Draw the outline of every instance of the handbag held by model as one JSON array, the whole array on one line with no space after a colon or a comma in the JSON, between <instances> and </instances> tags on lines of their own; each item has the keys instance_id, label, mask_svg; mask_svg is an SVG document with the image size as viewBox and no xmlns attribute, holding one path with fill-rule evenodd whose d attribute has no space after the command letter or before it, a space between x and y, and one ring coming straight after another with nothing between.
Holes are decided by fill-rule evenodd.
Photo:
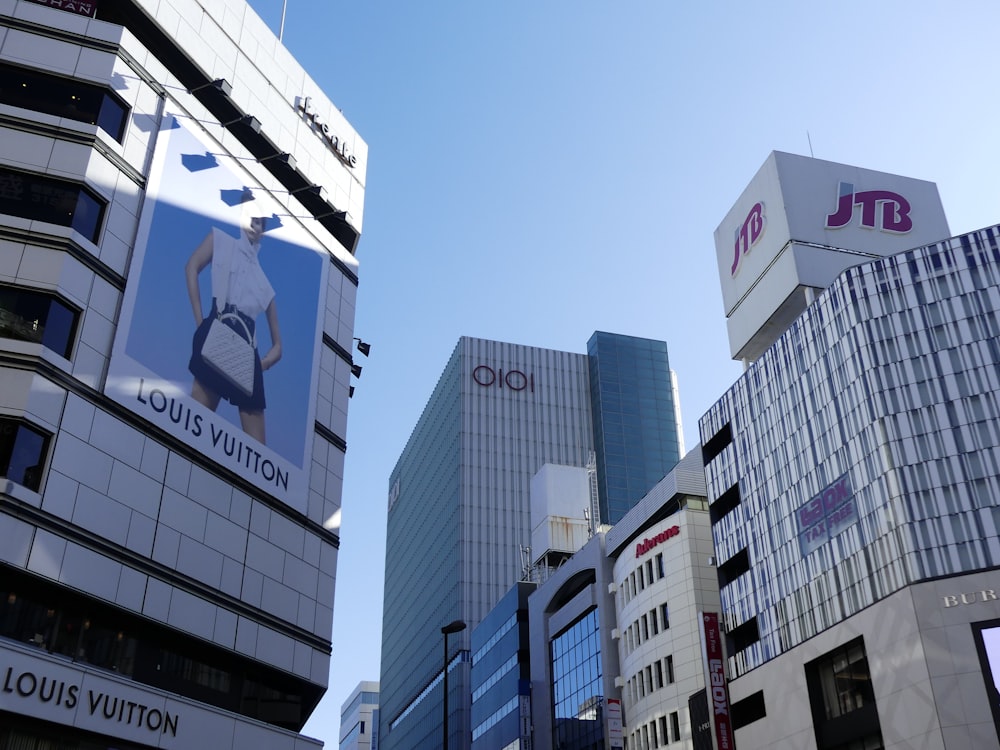
<instances>
[{"instance_id":1,"label":"handbag held by model","mask_svg":"<svg viewBox=\"0 0 1000 750\"><path fill-rule=\"evenodd\" d=\"M253 393L255 366L255 344L245 323L237 313L220 313L212 320L201 351L204 362L213 370L248 397ZM234 326L242 328L244 336L238 332Z\"/></svg>"}]
</instances>

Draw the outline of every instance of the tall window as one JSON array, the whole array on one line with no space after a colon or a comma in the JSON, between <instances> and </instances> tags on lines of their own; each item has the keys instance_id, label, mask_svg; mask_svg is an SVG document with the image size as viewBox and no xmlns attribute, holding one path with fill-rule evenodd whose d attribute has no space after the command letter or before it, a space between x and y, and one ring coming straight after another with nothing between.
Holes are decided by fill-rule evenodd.
<instances>
[{"instance_id":1,"label":"tall window","mask_svg":"<svg viewBox=\"0 0 1000 750\"><path fill-rule=\"evenodd\" d=\"M603 679L598 618L598 611L594 609L552 640L550 646L553 705L553 729L552 746L569 750L602 746L604 733L604 708Z\"/></svg>"},{"instance_id":2,"label":"tall window","mask_svg":"<svg viewBox=\"0 0 1000 750\"><path fill-rule=\"evenodd\" d=\"M863 640L859 638L806 665L806 676L817 746L821 750L833 750L842 747L857 747L866 750L878 750L883 747L872 682Z\"/></svg>"},{"instance_id":3,"label":"tall window","mask_svg":"<svg viewBox=\"0 0 1000 750\"><path fill-rule=\"evenodd\" d=\"M0 285L0 336L41 344L67 359L71 352L78 317L77 313L51 294L33 290Z\"/></svg>"},{"instance_id":4,"label":"tall window","mask_svg":"<svg viewBox=\"0 0 1000 750\"><path fill-rule=\"evenodd\" d=\"M48 450L49 436L20 420L9 418L0 418L0 475L35 492L40 488L43 463Z\"/></svg>"}]
</instances>

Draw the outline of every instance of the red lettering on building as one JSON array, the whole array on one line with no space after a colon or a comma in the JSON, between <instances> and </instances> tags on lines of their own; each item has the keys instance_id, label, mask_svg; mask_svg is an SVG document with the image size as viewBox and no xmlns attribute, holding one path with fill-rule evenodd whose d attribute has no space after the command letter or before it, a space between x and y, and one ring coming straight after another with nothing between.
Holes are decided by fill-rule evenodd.
<instances>
[{"instance_id":1,"label":"red lettering on building","mask_svg":"<svg viewBox=\"0 0 1000 750\"><path fill-rule=\"evenodd\" d=\"M656 546L679 534L680 530L678 526L674 526L665 530L650 538L646 538L636 546L636 556L637 558L644 554Z\"/></svg>"}]
</instances>

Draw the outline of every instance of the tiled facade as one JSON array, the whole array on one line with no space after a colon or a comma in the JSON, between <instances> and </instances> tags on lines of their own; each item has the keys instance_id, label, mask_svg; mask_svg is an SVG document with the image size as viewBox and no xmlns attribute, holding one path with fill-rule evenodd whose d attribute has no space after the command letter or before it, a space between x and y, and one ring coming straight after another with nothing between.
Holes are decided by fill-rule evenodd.
<instances>
[{"instance_id":1,"label":"tiled facade","mask_svg":"<svg viewBox=\"0 0 1000 750\"><path fill-rule=\"evenodd\" d=\"M0 493L0 583L3 619L12 639L24 627L39 631L31 646L0 639L0 673L11 667L81 685L76 710L54 712L18 693L0 700L0 711L33 716L49 724L71 726L145 745L152 735L109 721L96 721L83 696L92 684L146 706L166 702L180 718L175 734L155 737L151 744L162 747L311 747L317 744L296 734L327 686L339 529L328 524L340 508L357 273L353 250L362 219L366 146L257 16L241 0L102 3L96 19L22 0L0 0L0 63L98 89L125 106L121 136L78 119L0 103L0 166L26 181L57 178L105 204L92 236L55 221L28 219L16 208L0 212L0 290L21 299L39 294L77 316L62 352L15 332L0 338L0 415L15 446ZM107 395L113 386L109 374L134 264L158 140L170 126L166 109L220 155L242 165L244 179L292 217L322 212L291 195L290 182L305 179L325 186L331 204L348 212L336 223L309 218L304 230L325 252L327 286L319 292L322 335L315 371L315 426L305 423L307 488L293 500L270 494L244 477L215 463L178 435L156 427ZM350 144L359 164L349 169L296 110L296 97L305 94ZM117 640L135 650L133 662L101 657L87 630L101 623L117 629ZM165 645L180 666L177 678L142 673L148 650ZM294 155L298 166L288 170L251 151L267 143ZM44 439L36 464L15 475L20 450L39 435ZM221 123L218 113L233 108L259 117L259 132L240 121ZM49 608L59 623L28 623L31 607ZM215 79L225 79L232 91L223 97L211 90Z\"/></svg>"}]
</instances>

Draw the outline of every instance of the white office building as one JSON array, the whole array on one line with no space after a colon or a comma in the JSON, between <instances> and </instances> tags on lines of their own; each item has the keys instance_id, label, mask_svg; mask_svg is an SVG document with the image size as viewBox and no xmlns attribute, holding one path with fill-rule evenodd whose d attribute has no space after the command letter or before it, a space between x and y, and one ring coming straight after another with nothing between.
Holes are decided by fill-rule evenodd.
<instances>
[{"instance_id":1,"label":"white office building","mask_svg":"<svg viewBox=\"0 0 1000 750\"><path fill-rule=\"evenodd\" d=\"M997 636L1000 619L996 569L1000 564L1000 436L996 428L1000 414L1000 323L1000 231L996 226L950 239L925 182L778 154L766 166L750 186L717 232L722 282L747 304L776 270L792 297L771 296L779 310L754 317L768 326L740 329L732 350L749 361L746 372L700 420L726 638L736 747L779 750L918 748L957 750L998 748ZM785 274L804 235L812 251L846 264L826 281ZM757 271L734 282L737 264L721 263L735 235L737 251L750 249ZM759 204L767 214L757 245L740 231ZM795 297L804 303L786 321L780 307ZM781 173L781 161L795 161L796 169Z\"/></svg>"},{"instance_id":2,"label":"white office building","mask_svg":"<svg viewBox=\"0 0 1000 750\"><path fill-rule=\"evenodd\" d=\"M705 643L721 646L719 623L720 606L700 450L689 453L655 488L606 535L607 552L613 563L617 645L620 668L616 684L620 687L624 725L623 733L628 748L700 747L696 740L710 741L710 719L705 689L708 684Z\"/></svg>"},{"instance_id":3,"label":"white office building","mask_svg":"<svg viewBox=\"0 0 1000 750\"><path fill-rule=\"evenodd\" d=\"M354 252L361 228L367 146L243 0L0 0L0 540L0 748L278 748L304 750L322 744L298 734L328 685L331 639L357 272Z\"/></svg>"},{"instance_id":4,"label":"white office building","mask_svg":"<svg viewBox=\"0 0 1000 750\"><path fill-rule=\"evenodd\" d=\"M339 737L339 750L378 750L379 695L379 682L361 681L342 704Z\"/></svg>"}]
</instances>

